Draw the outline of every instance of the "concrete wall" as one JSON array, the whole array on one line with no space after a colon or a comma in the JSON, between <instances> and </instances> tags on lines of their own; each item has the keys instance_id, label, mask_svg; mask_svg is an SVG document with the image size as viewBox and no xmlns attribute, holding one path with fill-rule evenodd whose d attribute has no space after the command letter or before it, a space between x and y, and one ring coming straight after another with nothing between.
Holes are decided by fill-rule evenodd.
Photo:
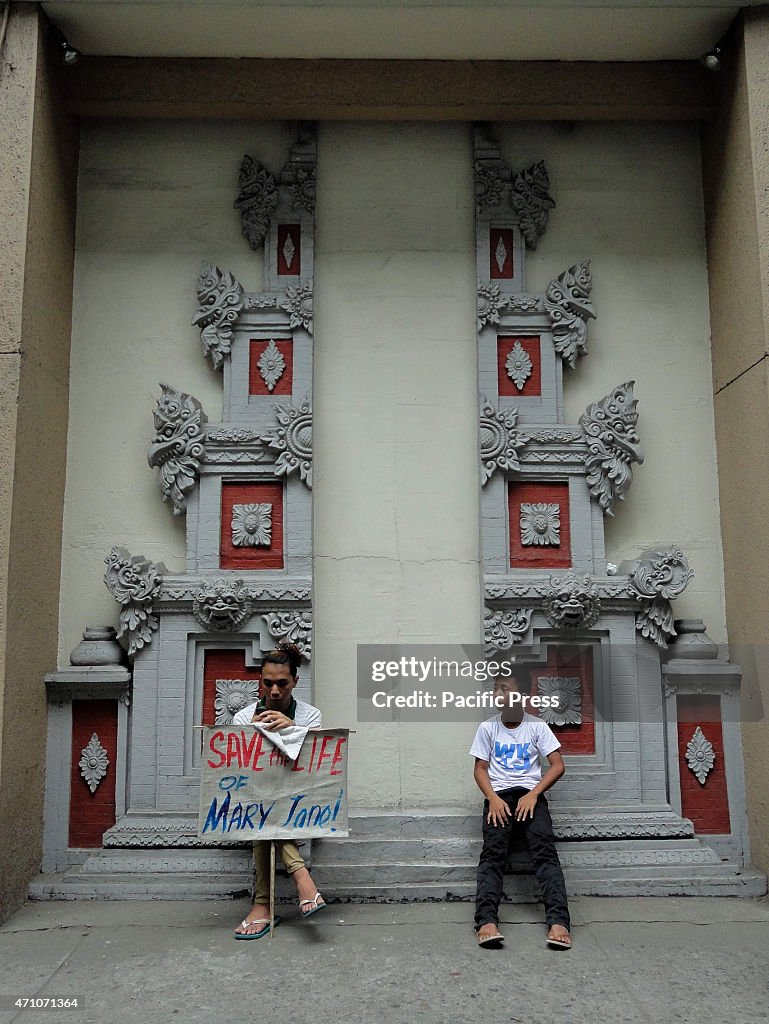
<instances>
[{"instance_id":1,"label":"concrete wall","mask_svg":"<svg viewBox=\"0 0 769 1024\"><path fill-rule=\"evenodd\" d=\"M765 582L769 556L766 511L769 506L769 474L766 467L769 448L769 380L766 369L769 346L769 7L748 14L725 61L718 118L705 132L703 145L712 322L713 372L729 636L746 671L743 686L743 737L750 832L754 864L769 872L769 747L766 741L765 709L769 708L769 593Z\"/></svg>"},{"instance_id":2,"label":"concrete wall","mask_svg":"<svg viewBox=\"0 0 769 1024\"><path fill-rule=\"evenodd\" d=\"M76 128L58 107L61 91L59 53L52 51L35 5L13 5L0 78L0 249L3 253L3 286L0 290L0 628L0 892L0 921L23 900L29 878L40 867L46 726L46 699L42 680L56 656L67 421L77 145Z\"/></svg>"},{"instance_id":3,"label":"concrete wall","mask_svg":"<svg viewBox=\"0 0 769 1024\"><path fill-rule=\"evenodd\" d=\"M316 291L315 480L316 695L329 722L348 725L355 688L355 644L362 641L477 642L480 628L476 431L477 399L470 127L458 124L323 124L320 130ZM203 255L231 268L249 288L259 283L259 265L242 240L232 203L238 164L246 150L277 171L292 134L278 124L90 123L84 132L81 165L59 659L63 664L86 623L115 621L117 611L101 582L104 555L116 540L177 570L183 567L183 526L162 503L145 455L159 379L197 395L214 421L220 408L220 381L200 356L197 334L190 326L198 262ZM557 206L540 249L530 259L529 287L538 290L579 258L592 256L598 321L591 326L591 353L567 383L566 406L570 420L622 380L636 378L647 461L637 472L628 501L607 528L608 558L617 561L656 541L679 540L698 574L677 613L704 616L714 638L724 638L723 583L710 389L706 267L697 133L690 125L591 124L568 131L553 124L500 127L503 153L517 169L543 157L549 165ZM474 792L461 761L472 727L442 727L429 733L361 724L354 739L355 802L360 806L457 806ZM435 791L436 766L450 765Z\"/></svg>"}]
</instances>

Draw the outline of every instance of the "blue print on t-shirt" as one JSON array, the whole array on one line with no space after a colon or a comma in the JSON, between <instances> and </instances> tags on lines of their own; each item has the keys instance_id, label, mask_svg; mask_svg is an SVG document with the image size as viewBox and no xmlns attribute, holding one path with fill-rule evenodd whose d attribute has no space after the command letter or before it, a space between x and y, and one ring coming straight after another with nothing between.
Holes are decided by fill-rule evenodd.
<instances>
[{"instance_id":1,"label":"blue print on t-shirt","mask_svg":"<svg viewBox=\"0 0 769 1024\"><path fill-rule=\"evenodd\" d=\"M503 744L497 741L495 743L495 757L503 764L506 769L516 772L528 772L531 760L530 751L530 742L523 744L509 743L511 744Z\"/></svg>"}]
</instances>

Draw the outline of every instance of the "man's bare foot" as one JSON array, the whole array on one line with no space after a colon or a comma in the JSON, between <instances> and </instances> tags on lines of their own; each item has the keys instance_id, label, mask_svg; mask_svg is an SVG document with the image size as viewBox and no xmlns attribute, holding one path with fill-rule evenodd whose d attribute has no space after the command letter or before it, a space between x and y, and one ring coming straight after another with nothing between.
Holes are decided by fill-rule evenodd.
<instances>
[{"instance_id":1,"label":"man's bare foot","mask_svg":"<svg viewBox=\"0 0 769 1024\"><path fill-rule=\"evenodd\" d=\"M265 920L269 922L270 913L269 906L262 904L254 904L243 922L236 927L235 932L238 934L253 934L258 931L262 930L265 926Z\"/></svg>"},{"instance_id":2,"label":"man's bare foot","mask_svg":"<svg viewBox=\"0 0 769 1024\"><path fill-rule=\"evenodd\" d=\"M549 945L558 948L571 948L571 940L569 931L565 926L558 924L553 924L548 932L547 941Z\"/></svg>"},{"instance_id":3,"label":"man's bare foot","mask_svg":"<svg viewBox=\"0 0 769 1024\"><path fill-rule=\"evenodd\" d=\"M300 903L305 900L314 901L319 892L316 887L309 872L306 868L301 868L292 874ZM310 902L301 907L302 916L306 916L309 912L313 911L313 906ZM325 902L321 896L316 905L318 908L325 905Z\"/></svg>"},{"instance_id":4,"label":"man's bare foot","mask_svg":"<svg viewBox=\"0 0 769 1024\"><path fill-rule=\"evenodd\" d=\"M497 925L492 923L488 923L481 926L477 931L477 940L479 945L494 948L499 948L504 940Z\"/></svg>"}]
</instances>

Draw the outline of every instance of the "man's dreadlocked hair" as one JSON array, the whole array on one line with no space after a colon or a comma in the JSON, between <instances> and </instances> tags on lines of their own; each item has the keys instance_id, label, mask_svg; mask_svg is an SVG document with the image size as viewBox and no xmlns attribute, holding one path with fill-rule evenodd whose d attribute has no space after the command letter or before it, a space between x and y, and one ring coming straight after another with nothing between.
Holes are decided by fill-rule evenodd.
<instances>
[{"instance_id":1,"label":"man's dreadlocked hair","mask_svg":"<svg viewBox=\"0 0 769 1024\"><path fill-rule=\"evenodd\" d=\"M303 659L303 655L296 644L286 642L282 642L278 644L277 648L265 654L262 660L262 665L269 664L288 665L290 673L293 678L297 677L298 669Z\"/></svg>"}]
</instances>

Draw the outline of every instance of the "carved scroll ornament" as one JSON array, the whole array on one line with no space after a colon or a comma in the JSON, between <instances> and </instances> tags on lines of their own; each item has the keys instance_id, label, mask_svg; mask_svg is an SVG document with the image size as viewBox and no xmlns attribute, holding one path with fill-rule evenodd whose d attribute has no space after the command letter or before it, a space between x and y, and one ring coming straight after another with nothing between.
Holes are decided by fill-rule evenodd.
<instances>
[{"instance_id":1,"label":"carved scroll ornament","mask_svg":"<svg viewBox=\"0 0 769 1024\"><path fill-rule=\"evenodd\" d=\"M240 191L234 203L234 207L240 210L243 236L247 239L251 248L255 251L262 247L269 225L271 215L278 203L278 194L274 178L262 164L246 154L241 164L238 183Z\"/></svg>"},{"instance_id":2,"label":"carved scroll ornament","mask_svg":"<svg viewBox=\"0 0 769 1024\"><path fill-rule=\"evenodd\" d=\"M263 616L270 634L278 642L286 642L294 644L308 661L311 657L312 645L312 613L310 608L290 611L268 613Z\"/></svg>"},{"instance_id":3,"label":"carved scroll ornament","mask_svg":"<svg viewBox=\"0 0 769 1024\"><path fill-rule=\"evenodd\" d=\"M667 641L676 634L672 607L670 602L682 594L694 575L683 552L675 546L661 550L644 551L631 574L630 581L631 588L640 598L641 608L636 617L636 629L645 637L663 648L667 647Z\"/></svg>"},{"instance_id":4,"label":"carved scroll ornament","mask_svg":"<svg viewBox=\"0 0 769 1024\"><path fill-rule=\"evenodd\" d=\"M510 199L511 205L528 248L534 250L545 231L548 222L549 210L555 207L555 202L549 194L550 181L544 162L540 162L515 174L513 178Z\"/></svg>"},{"instance_id":5,"label":"carved scroll ornament","mask_svg":"<svg viewBox=\"0 0 769 1024\"><path fill-rule=\"evenodd\" d=\"M160 469L159 484L163 500L172 502L175 516L181 514L186 510L186 495L197 483L200 463L205 459L205 435L204 428L207 421L200 402L190 395L180 392L165 383L159 383L162 393L154 413L155 437L150 445L147 458L149 465Z\"/></svg>"},{"instance_id":6,"label":"carved scroll ornament","mask_svg":"<svg viewBox=\"0 0 769 1024\"><path fill-rule=\"evenodd\" d=\"M276 453L275 470L278 475L288 476L296 472L308 488L312 488L312 409L308 395L298 406L288 405L275 407L274 413L277 423L271 431L261 435L261 441L272 451Z\"/></svg>"},{"instance_id":7,"label":"carved scroll ornament","mask_svg":"<svg viewBox=\"0 0 769 1024\"><path fill-rule=\"evenodd\" d=\"M515 644L521 642L529 629L533 610L529 608L503 610L494 610L486 608L484 614L484 629L485 651L486 655L492 655L497 652L510 650Z\"/></svg>"},{"instance_id":8,"label":"carved scroll ornament","mask_svg":"<svg viewBox=\"0 0 769 1024\"><path fill-rule=\"evenodd\" d=\"M525 443L524 439L516 430L517 408L498 410L487 399L483 398L480 419L480 450L482 487L486 484L496 471L516 470L520 468L519 454Z\"/></svg>"}]
</instances>

